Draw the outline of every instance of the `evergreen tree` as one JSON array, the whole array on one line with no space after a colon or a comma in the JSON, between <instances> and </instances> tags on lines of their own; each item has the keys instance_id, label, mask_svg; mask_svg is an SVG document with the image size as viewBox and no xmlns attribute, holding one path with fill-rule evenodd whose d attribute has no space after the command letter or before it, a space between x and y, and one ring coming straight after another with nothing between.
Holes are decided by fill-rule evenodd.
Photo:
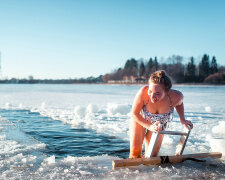
<instances>
[{"instance_id":1,"label":"evergreen tree","mask_svg":"<svg viewBox=\"0 0 225 180\"><path fill-rule=\"evenodd\" d=\"M205 78L209 75L210 71L209 60L209 56L206 54L204 54L202 58L202 60L200 64L199 65L199 79L201 82L204 81Z\"/></svg>"},{"instance_id":2,"label":"evergreen tree","mask_svg":"<svg viewBox=\"0 0 225 180\"><path fill-rule=\"evenodd\" d=\"M140 65L139 72L139 76L144 76L145 74L145 66L142 60Z\"/></svg>"},{"instance_id":3,"label":"evergreen tree","mask_svg":"<svg viewBox=\"0 0 225 180\"><path fill-rule=\"evenodd\" d=\"M172 57L173 61L173 65L172 63L170 67L167 68L171 69L168 71L171 72L171 76L174 81L175 82L179 83L183 83L185 79L184 74L185 68L183 64L182 65L183 57L179 55L173 55Z\"/></svg>"},{"instance_id":4,"label":"evergreen tree","mask_svg":"<svg viewBox=\"0 0 225 180\"><path fill-rule=\"evenodd\" d=\"M186 81L190 82L194 82L195 80L196 66L194 62L194 58L192 56L190 60L190 61L187 66L186 73L185 77Z\"/></svg>"},{"instance_id":5,"label":"evergreen tree","mask_svg":"<svg viewBox=\"0 0 225 180\"><path fill-rule=\"evenodd\" d=\"M153 59L151 58L150 58L146 66L145 74L146 78L150 78L149 77L152 72L152 69L154 65Z\"/></svg>"},{"instance_id":6,"label":"evergreen tree","mask_svg":"<svg viewBox=\"0 0 225 180\"><path fill-rule=\"evenodd\" d=\"M125 64L124 68L124 72L125 74L123 75L130 76L137 76L138 69L138 65L137 61L133 58L129 60L127 60L127 62Z\"/></svg>"},{"instance_id":7,"label":"evergreen tree","mask_svg":"<svg viewBox=\"0 0 225 180\"><path fill-rule=\"evenodd\" d=\"M129 60L127 60L127 62L125 64L124 69L128 69L137 68L138 66L138 65L137 61L133 58Z\"/></svg>"},{"instance_id":8,"label":"evergreen tree","mask_svg":"<svg viewBox=\"0 0 225 180\"><path fill-rule=\"evenodd\" d=\"M130 66L130 60L127 60L124 66L124 69L128 69Z\"/></svg>"},{"instance_id":9,"label":"evergreen tree","mask_svg":"<svg viewBox=\"0 0 225 180\"><path fill-rule=\"evenodd\" d=\"M157 57L155 57L154 60L155 71L157 71L159 67L158 60L157 62Z\"/></svg>"},{"instance_id":10,"label":"evergreen tree","mask_svg":"<svg viewBox=\"0 0 225 180\"><path fill-rule=\"evenodd\" d=\"M210 70L212 71L209 73L213 74L218 72L217 64L215 56L213 56L211 63Z\"/></svg>"},{"instance_id":11,"label":"evergreen tree","mask_svg":"<svg viewBox=\"0 0 225 180\"><path fill-rule=\"evenodd\" d=\"M136 60L133 58L130 60L131 68L138 68L138 64Z\"/></svg>"}]
</instances>

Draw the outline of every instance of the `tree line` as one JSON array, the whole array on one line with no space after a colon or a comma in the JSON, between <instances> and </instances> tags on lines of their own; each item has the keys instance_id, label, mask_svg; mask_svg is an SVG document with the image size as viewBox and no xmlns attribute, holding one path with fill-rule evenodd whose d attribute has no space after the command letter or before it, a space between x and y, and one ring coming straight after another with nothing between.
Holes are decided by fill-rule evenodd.
<instances>
[{"instance_id":1,"label":"tree line","mask_svg":"<svg viewBox=\"0 0 225 180\"><path fill-rule=\"evenodd\" d=\"M158 58L154 57L155 58L150 57L149 60L145 61L143 59L139 60L132 58L127 60L123 68L119 68L115 70L111 73L105 74L102 78L103 82L147 82L148 78L150 77L151 73L157 70L165 70L175 83L204 83L225 84L225 66L218 66L216 58L214 55L211 59L209 55L204 54L198 64L196 64L196 60L194 57L190 57L188 63L186 64L183 63L185 57L178 55L174 55L166 59L166 62L159 63Z\"/></svg>"},{"instance_id":2,"label":"tree line","mask_svg":"<svg viewBox=\"0 0 225 180\"><path fill-rule=\"evenodd\" d=\"M0 83L5 84L71 84L86 83L90 84L91 83L102 83L102 75L101 75L97 77L92 77L92 76L87 78L83 78L65 79L35 79L31 76L27 79L24 78L22 79L13 78L9 79L0 80Z\"/></svg>"},{"instance_id":3,"label":"tree line","mask_svg":"<svg viewBox=\"0 0 225 180\"><path fill-rule=\"evenodd\" d=\"M4 83L9 84L13 83L22 84L63 84L86 83L146 83L153 72L157 70L165 70L175 83L200 83L221 84L225 84L225 67L217 64L217 60L215 56L211 57L205 53L200 59L199 63L196 63L196 58L192 57L189 58L187 64L183 63L184 61L184 57L179 55L173 55L164 60L164 63L161 59L160 63L157 57L151 57L147 60L139 59L138 61L134 58L128 59L123 67L117 69L110 73L96 77L81 78L67 79L35 79L31 76L27 79L19 79L15 78L0 80L0 83Z\"/></svg>"}]
</instances>

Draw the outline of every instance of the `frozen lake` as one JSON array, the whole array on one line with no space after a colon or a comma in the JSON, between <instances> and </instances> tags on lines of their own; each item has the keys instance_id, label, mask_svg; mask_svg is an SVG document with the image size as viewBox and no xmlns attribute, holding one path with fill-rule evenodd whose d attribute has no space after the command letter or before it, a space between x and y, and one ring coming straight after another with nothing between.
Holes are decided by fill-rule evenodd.
<instances>
[{"instance_id":1,"label":"frozen lake","mask_svg":"<svg viewBox=\"0 0 225 180\"><path fill-rule=\"evenodd\" d=\"M181 164L162 166L142 166L112 170L112 159L128 158L129 152L129 128L130 112L135 95L141 85L39 85L20 85L10 84L8 85L1 85L0 90L0 179L103 179L144 179L155 178L168 179L168 177L175 179L185 178L198 179L225 178L225 158L203 162L195 162L187 161ZM173 86L173 88L181 91L184 95L185 116L187 120L191 120L194 126L185 149L184 153L193 153L219 151L225 154L225 110L224 106L225 100L225 86L180 86ZM178 141L178 137L166 136L160 151L160 155L173 155ZM176 112L174 118L170 125L170 130L182 130L183 128L180 123Z\"/></svg>"}]
</instances>

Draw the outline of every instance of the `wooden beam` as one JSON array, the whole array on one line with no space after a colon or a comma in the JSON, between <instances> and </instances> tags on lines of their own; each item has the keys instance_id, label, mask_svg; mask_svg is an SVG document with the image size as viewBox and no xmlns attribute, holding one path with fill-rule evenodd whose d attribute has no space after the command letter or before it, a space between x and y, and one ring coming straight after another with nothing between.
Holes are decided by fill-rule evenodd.
<instances>
[{"instance_id":1,"label":"wooden beam","mask_svg":"<svg viewBox=\"0 0 225 180\"><path fill-rule=\"evenodd\" d=\"M139 158L129 159L113 160L112 164L113 168L113 169L119 167L137 166L142 164L145 165L157 165L169 163L179 163L190 158L204 158L209 157L216 158L220 158L222 157L222 153L218 152L212 152L210 153L201 153L191 154L172 156L160 156L148 158Z\"/></svg>"}]
</instances>

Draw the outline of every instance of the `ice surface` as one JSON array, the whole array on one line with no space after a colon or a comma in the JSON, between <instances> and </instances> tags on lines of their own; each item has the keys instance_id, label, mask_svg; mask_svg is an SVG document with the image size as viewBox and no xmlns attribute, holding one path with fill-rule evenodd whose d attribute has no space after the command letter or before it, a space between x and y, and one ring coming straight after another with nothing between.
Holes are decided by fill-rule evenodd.
<instances>
[{"instance_id":1,"label":"ice surface","mask_svg":"<svg viewBox=\"0 0 225 180\"><path fill-rule=\"evenodd\" d=\"M109 115L115 115L117 114L126 115L130 112L131 108L131 105L127 104L119 104L113 103L115 104L111 103L108 103L107 106L107 111Z\"/></svg>"},{"instance_id":2,"label":"ice surface","mask_svg":"<svg viewBox=\"0 0 225 180\"><path fill-rule=\"evenodd\" d=\"M225 137L225 121L219 121L219 124L213 127L212 129L212 133L218 135L223 136L221 137Z\"/></svg>"},{"instance_id":3,"label":"ice surface","mask_svg":"<svg viewBox=\"0 0 225 180\"><path fill-rule=\"evenodd\" d=\"M141 179L158 178L165 179L169 177L172 179L180 179L184 177L188 179L207 178L221 179L224 178L224 159L206 164L187 162L177 165L171 165L167 167L155 166L148 167L143 166L132 168L127 168L113 171L111 163L113 159L119 158L105 154L91 157L89 156L78 157L68 156L62 159L56 159L54 155L46 154L42 152L48 146L40 142L25 134L17 127L12 123L6 119L0 117L0 179ZM119 139L129 141L129 122L131 118L130 113L133 99L140 86L99 86L83 85L75 86L46 85L28 86L4 85L0 90L0 109L27 110L31 112L36 112L45 117L49 117L53 120L57 120L70 125L73 128L81 128L91 129L101 134L112 135ZM225 97L224 93L225 87L202 87L176 86L173 88L181 90L184 95L184 103L186 118L194 123L194 128L191 133L185 149L184 153L188 153L218 151L225 154L225 120L223 104ZM175 136L166 136L159 154L173 154L179 138ZM169 129L183 131L183 127L179 121L178 115L175 112L174 121L170 123Z\"/></svg>"},{"instance_id":4,"label":"ice surface","mask_svg":"<svg viewBox=\"0 0 225 180\"><path fill-rule=\"evenodd\" d=\"M210 106L206 106L205 109L206 112L211 112L212 111Z\"/></svg>"}]
</instances>

